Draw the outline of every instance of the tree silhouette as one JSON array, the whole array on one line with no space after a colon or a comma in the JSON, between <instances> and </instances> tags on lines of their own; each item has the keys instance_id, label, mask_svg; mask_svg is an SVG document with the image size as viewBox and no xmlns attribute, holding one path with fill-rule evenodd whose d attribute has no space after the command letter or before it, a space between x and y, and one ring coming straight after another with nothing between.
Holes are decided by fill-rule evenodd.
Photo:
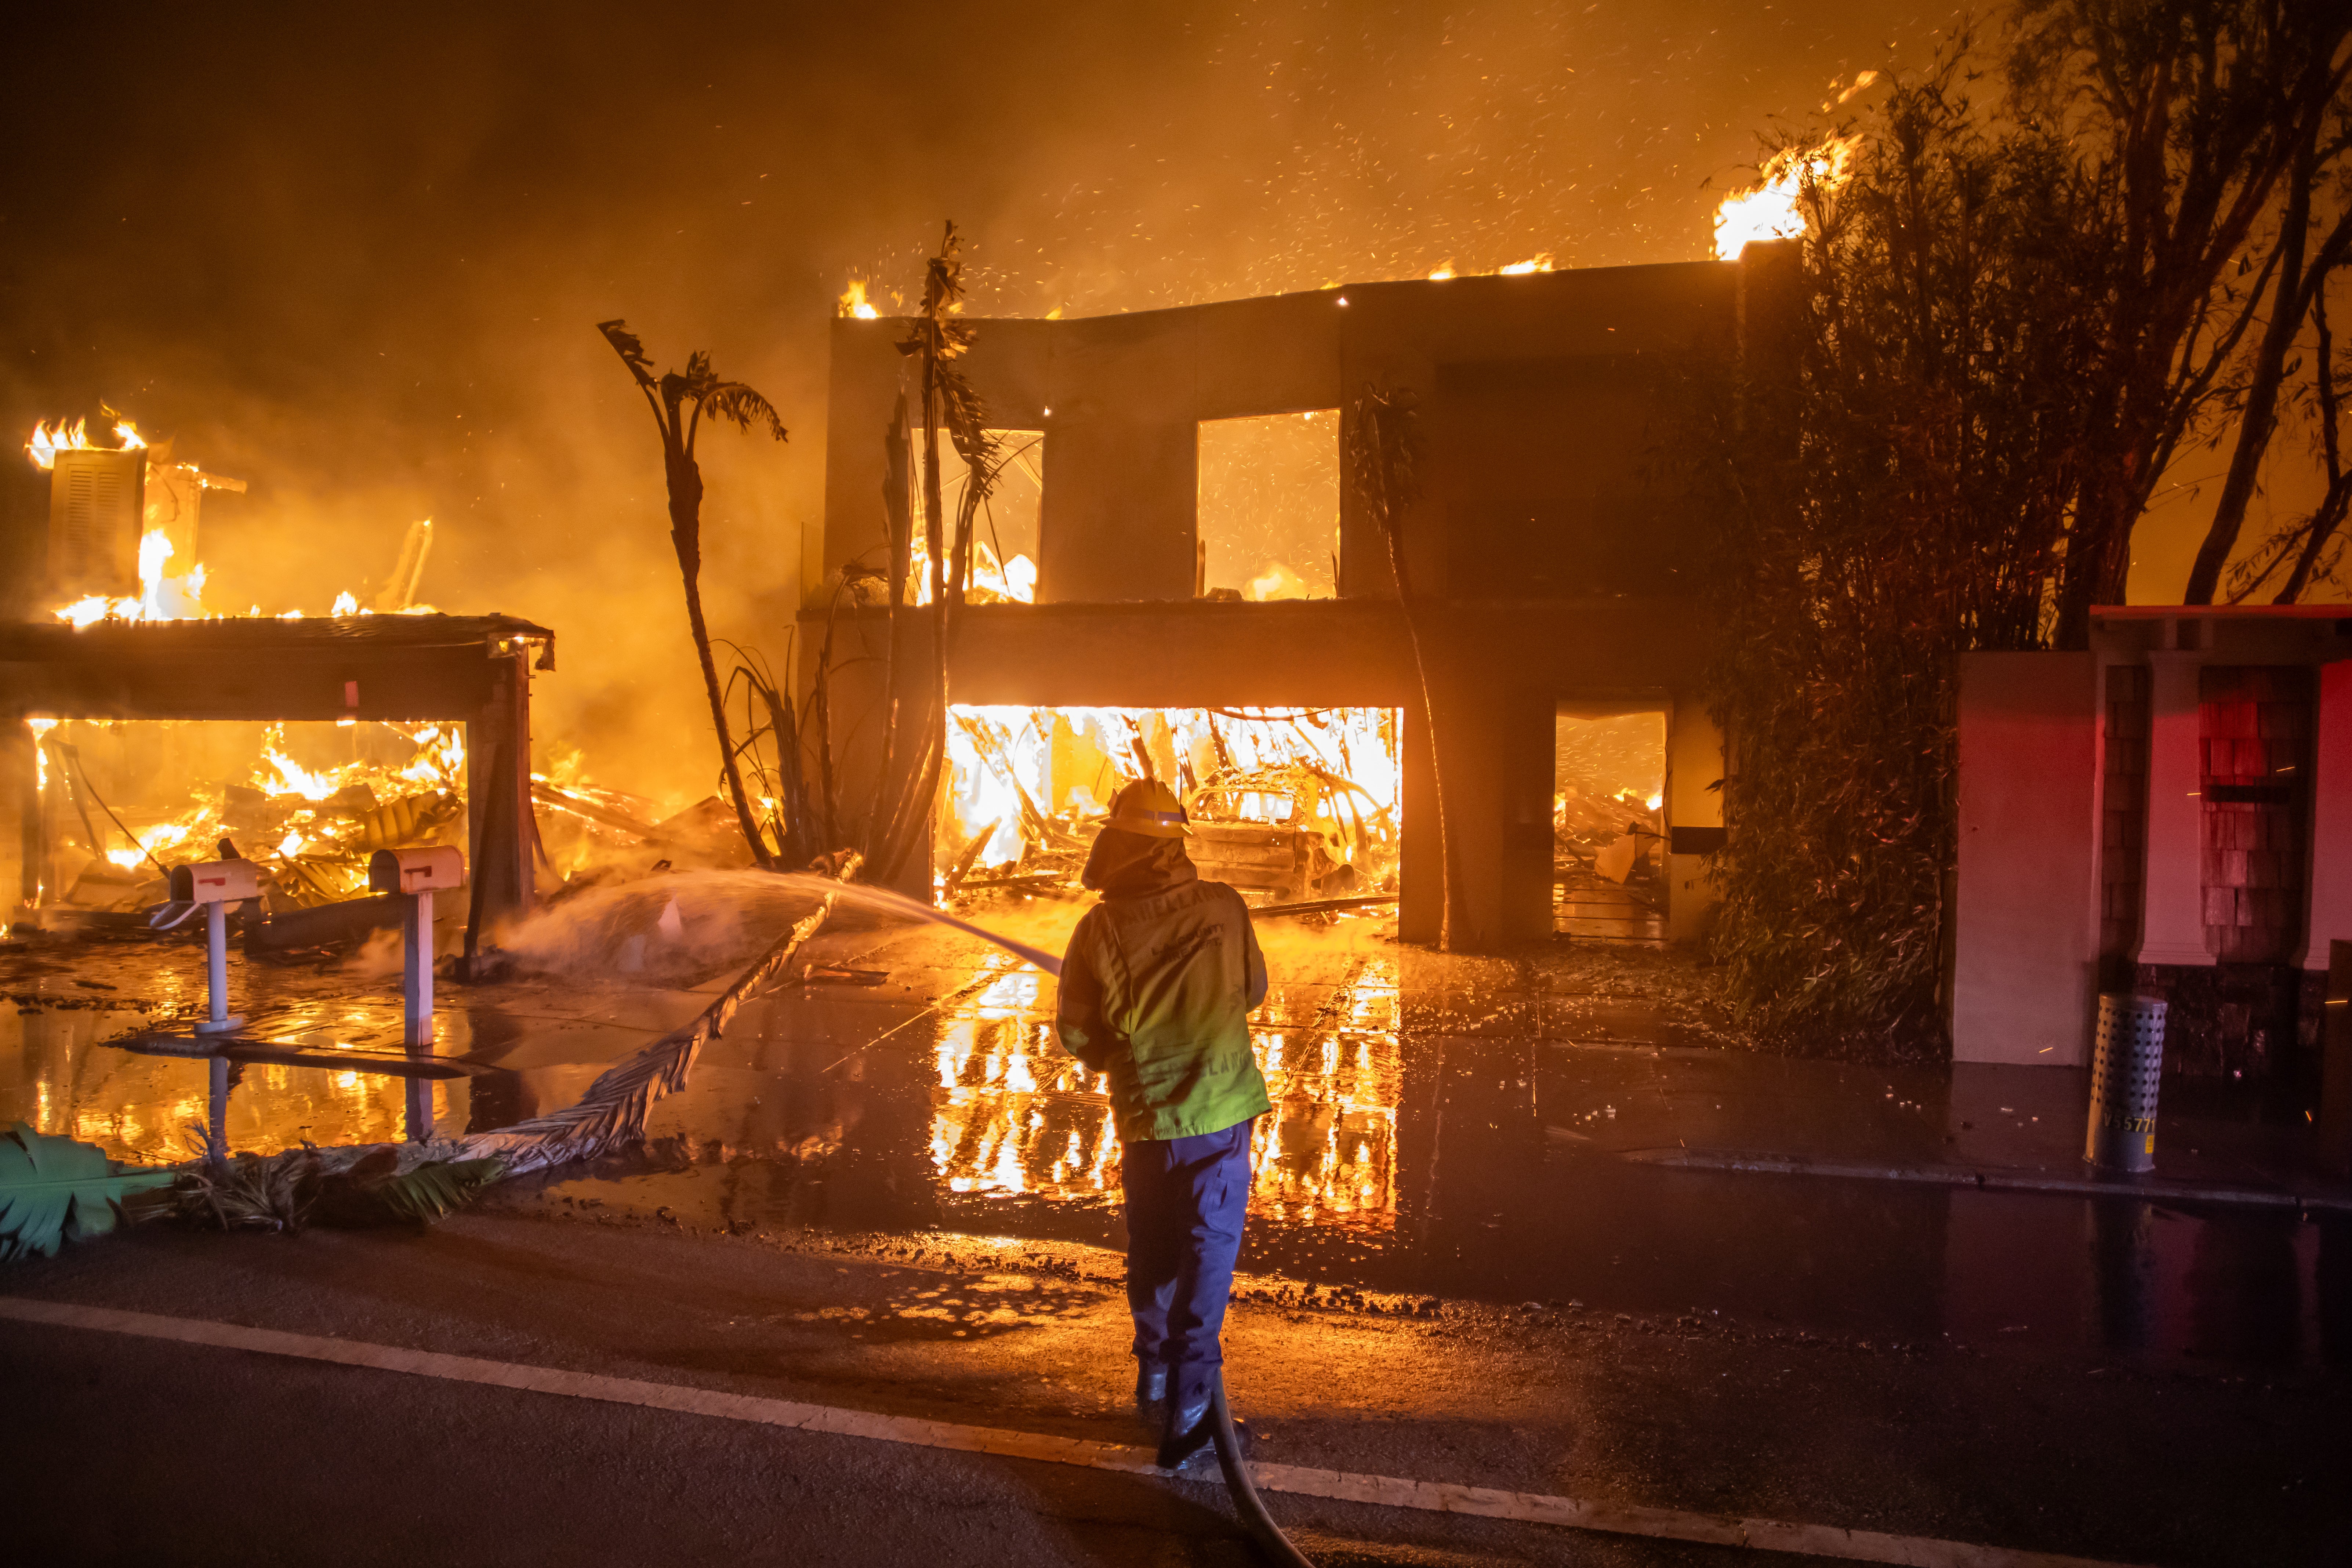
<instances>
[{"instance_id":1,"label":"tree silhouette","mask_svg":"<svg viewBox=\"0 0 2352 1568\"><path fill-rule=\"evenodd\" d=\"M775 869L775 858L759 828L743 782L725 710L724 690L717 671L698 587L700 561L699 510L705 488L695 456L697 437L705 416L730 421L745 432L762 422L780 443L787 438L786 429L772 405L747 384L717 377L706 351L690 353L686 372L656 374L638 339L617 319L598 323L598 330L624 361L645 396L662 438L672 541L682 576L690 629L703 676L720 753L722 773L744 837L761 868Z\"/></svg>"}]
</instances>

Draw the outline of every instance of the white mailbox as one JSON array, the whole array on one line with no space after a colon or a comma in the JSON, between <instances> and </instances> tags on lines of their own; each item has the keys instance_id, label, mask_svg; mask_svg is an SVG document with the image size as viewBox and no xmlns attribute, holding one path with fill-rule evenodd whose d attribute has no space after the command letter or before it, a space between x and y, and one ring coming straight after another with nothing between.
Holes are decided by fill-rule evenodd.
<instances>
[{"instance_id":1,"label":"white mailbox","mask_svg":"<svg viewBox=\"0 0 2352 1568\"><path fill-rule=\"evenodd\" d=\"M465 869L462 853L454 847L442 846L421 848L377 851L370 858L370 887L376 892L405 896L408 904L403 912L404 1045L412 1051L430 1051L433 1039L433 991L435 948L433 903L435 891L457 889L463 883ZM418 1101L414 1092L423 1080L411 1079L410 1137L421 1141L431 1137L430 1100Z\"/></svg>"},{"instance_id":2,"label":"white mailbox","mask_svg":"<svg viewBox=\"0 0 2352 1568\"><path fill-rule=\"evenodd\" d=\"M226 1034L242 1026L243 1017L228 1014L226 945L226 916L228 904L259 897L257 867L248 859L236 858L199 863L170 868L167 879L171 902L150 921L168 930L200 908L205 915L207 953L208 1016L193 1026L199 1034Z\"/></svg>"},{"instance_id":3,"label":"white mailbox","mask_svg":"<svg viewBox=\"0 0 2352 1568\"><path fill-rule=\"evenodd\" d=\"M370 858L370 890L379 893L416 893L454 889L463 884L465 870L462 852L455 847L441 846L419 848L377 851Z\"/></svg>"},{"instance_id":4,"label":"white mailbox","mask_svg":"<svg viewBox=\"0 0 2352 1568\"><path fill-rule=\"evenodd\" d=\"M258 898L259 892L256 863L241 858L173 867L169 873L170 899L176 903L221 904Z\"/></svg>"}]
</instances>

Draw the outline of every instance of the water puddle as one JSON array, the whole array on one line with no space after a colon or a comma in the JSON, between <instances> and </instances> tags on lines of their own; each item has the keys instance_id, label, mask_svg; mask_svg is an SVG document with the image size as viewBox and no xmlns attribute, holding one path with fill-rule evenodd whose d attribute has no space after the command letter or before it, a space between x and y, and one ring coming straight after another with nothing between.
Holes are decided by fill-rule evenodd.
<instances>
[{"instance_id":1,"label":"water puddle","mask_svg":"<svg viewBox=\"0 0 2352 1568\"><path fill-rule=\"evenodd\" d=\"M2264 1211L1666 1168L1625 1157L1645 1150L1781 1148L1814 1157L2070 1163L2080 1089L2047 1068L2020 1079L1853 1068L1692 1048L1705 1026L1650 983L1654 958L1593 958L1582 969L1441 958L1390 944L1369 924L1268 937L1276 982L1252 1035L1276 1109L1258 1129L1244 1271L1413 1296L1706 1313L1856 1338L2089 1348L2113 1355L2340 1366L2352 1350L2352 1224ZM810 952L832 977L752 1001L704 1052L687 1087L654 1105L643 1149L510 1185L496 1202L742 1232L890 1232L1121 1244L1116 1141L1105 1082L1060 1052L1050 1029L1054 983L1032 966L957 933L841 921ZM435 1049L462 1074L416 1081L365 1069L364 1056L398 1044L397 980L330 966L239 965L236 979L257 1036L290 1052L350 1055L351 1068L250 1061L226 1090L226 1136L238 1150L395 1140L409 1123L412 1086L440 1133L488 1131L572 1103L599 1071L698 1013L718 983L699 972L444 987ZM187 1158L190 1129L208 1115L207 1065L105 1043L201 1003L189 952L139 948L0 962L0 1121L19 1118L146 1162ZM2210 1110L2167 1131L2210 1145L2198 1157L2251 1160L2263 1131ZM583 910L592 968L661 918L642 903ZM1004 917L1032 946L1058 952L1076 908ZM941 1301L938 1332L978 1327L975 1303Z\"/></svg>"}]
</instances>

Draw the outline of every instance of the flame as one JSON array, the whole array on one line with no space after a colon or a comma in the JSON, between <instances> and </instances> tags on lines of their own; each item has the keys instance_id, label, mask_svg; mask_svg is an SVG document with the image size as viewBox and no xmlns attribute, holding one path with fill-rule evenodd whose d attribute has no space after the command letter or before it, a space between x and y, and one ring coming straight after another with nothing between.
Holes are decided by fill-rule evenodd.
<instances>
[{"instance_id":1,"label":"flame","mask_svg":"<svg viewBox=\"0 0 2352 1568\"><path fill-rule=\"evenodd\" d=\"M1168 775L1168 758L1187 779L1203 778L1227 767L1247 773L1306 767L1351 781L1363 792L1345 807L1324 806L1326 827L1353 815L1365 829L1360 840L1392 854L1401 767L1394 712L1385 709L1335 709L1297 715L1285 710L1031 708L959 705L950 706L944 806L955 823L951 853L967 850L983 830L989 837L973 853L966 874L1021 862L1033 846L1039 812L1067 834L1101 816L1103 800L1140 775L1133 743L1140 733ZM1272 790L1243 792L1224 807L1244 819L1294 825L1297 807L1289 795ZM1358 841L1350 839L1344 858L1356 858Z\"/></svg>"},{"instance_id":2,"label":"flame","mask_svg":"<svg viewBox=\"0 0 2352 1568\"><path fill-rule=\"evenodd\" d=\"M26 448L33 462L43 470L53 470L58 451L97 448L87 434L87 420L76 420L69 427L61 419L54 431L44 422L37 422ZM145 449L149 444L131 421L120 420L113 426L119 450Z\"/></svg>"},{"instance_id":3,"label":"flame","mask_svg":"<svg viewBox=\"0 0 2352 1568\"><path fill-rule=\"evenodd\" d=\"M845 317L865 320L877 319L879 311L866 298L867 282L864 279L851 279L844 293L840 296L838 314Z\"/></svg>"},{"instance_id":4,"label":"flame","mask_svg":"<svg viewBox=\"0 0 2352 1568\"><path fill-rule=\"evenodd\" d=\"M1027 555L1017 553L1001 564L988 542L974 540L971 580L966 588L966 602L980 604L1002 602L1034 603L1038 569ZM925 542L917 539L911 547L908 589L910 602L919 605L931 603L930 562Z\"/></svg>"},{"instance_id":5,"label":"flame","mask_svg":"<svg viewBox=\"0 0 2352 1568\"><path fill-rule=\"evenodd\" d=\"M1773 155L1761 168L1762 183L1756 188L1727 197L1719 205L1715 222L1715 253L1717 259L1736 260L1747 244L1762 240L1800 237L1806 232L1808 220L1801 201L1809 192L1832 193L1845 183L1852 161L1863 140L1858 133L1832 137L1813 148L1787 148Z\"/></svg>"},{"instance_id":6,"label":"flame","mask_svg":"<svg viewBox=\"0 0 2352 1568\"><path fill-rule=\"evenodd\" d=\"M1443 280L1469 276L1518 276L1553 272L1556 268L1554 253L1545 252L1527 259L1506 265L1483 272L1459 270L1450 258L1426 275L1428 280Z\"/></svg>"},{"instance_id":7,"label":"flame","mask_svg":"<svg viewBox=\"0 0 2352 1568\"><path fill-rule=\"evenodd\" d=\"M263 762L275 775L279 787L268 792L272 794L294 794L311 801L323 801L335 793L340 786L331 773L311 772L282 751L285 741L283 723L272 725L264 742Z\"/></svg>"},{"instance_id":8,"label":"flame","mask_svg":"<svg viewBox=\"0 0 2352 1568\"><path fill-rule=\"evenodd\" d=\"M201 599L208 574L201 562L191 562L183 574L168 575L167 566L180 552L164 528L150 528L142 533L138 554L139 594L118 597L89 595L57 608L54 616L79 628L107 619L134 622L205 617ZM37 421L26 447L31 458L40 468L53 471L58 452L100 448L89 438L87 421L78 420L69 425L61 420L55 426ZM123 418L113 426L120 450L144 449L150 445L131 422ZM336 595L331 614L338 616L375 613L361 606L355 593L346 591ZM423 615L437 613L432 605L404 604L396 613ZM285 612L278 619L301 619L302 611ZM198 473L196 482L216 483ZM250 613L257 618L262 613L257 605Z\"/></svg>"},{"instance_id":9,"label":"flame","mask_svg":"<svg viewBox=\"0 0 2352 1568\"><path fill-rule=\"evenodd\" d=\"M1664 799L1663 792L1655 792L1646 798L1645 808L1651 811L1656 811L1662 806Z\"/></svg>"},{"instance_id":10,"label":"flame","mask_svg":"<svg viewBox=\"0 0 2352 1568\"><path fill-rule=\"evenodd\" d=\"M369 721L339 724L329 733L346 733L363 725L376 734L373 742L336 741L334 749L354 760L313 768L289 755L287 724L272 724L263 732L261 754L247 776L261 799L236 802L231 786L198 784L192 802L166 820L146 822L131 812L121 828L134 842L104 829L97 862L139 874L140 898L150 897L151 859L184 859L220 838L257 839L253 857L262 863L273 907L309 907L365 894L369 854L387 845L443 841L463 831L460 801L467 765L461 725L409 726ZM384 738L406 740L412 746L400 762L381 761ZM46 747L36 744L38 786L46 790L49 770ZM55 720L27 720L36 741L58 726ZM71 903L84 901L79 887L65 895Z\"/></svg>"},{"instance_id":11,"label":"flame","mask_svg":"<svg viewBox=\"0 0 2352 1568\"><path fill-rule=\"evenodd\" d=\"M139 847L109 849L106 858L116 866L128 869L134 869L146 860L150 854L178 845L188 837L192 828L184 823L163 823L135 835Z\"/></svg>"}]
</instances>

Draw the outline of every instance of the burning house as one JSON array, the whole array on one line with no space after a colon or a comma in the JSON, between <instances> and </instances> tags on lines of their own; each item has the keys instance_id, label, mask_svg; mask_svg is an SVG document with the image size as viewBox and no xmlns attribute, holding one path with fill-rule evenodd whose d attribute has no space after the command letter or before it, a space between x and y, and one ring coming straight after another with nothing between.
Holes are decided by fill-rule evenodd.
<instances>
[{"instance_id":1,"label":"burning house","mask_svg":"<svg viewBox=\"0 0 2352 1568\"><path fill-rule=\"evenodd\" d=\"M1093 817L1122 782L1149 773L1179 786L1192 811L1202 868L1270 902L1396 899L1403 938L1439 936L1449 860L1455 945L1485 949L1562 930L1654 940L1696 934L1708 908L1699 858L1722 843L1722 742L1698 698L1703 629L1695 592L1697 520L1661 454L1676 437L1681 378L1749 353L1783 249L1763 245L1736 261L1433 278L1091 319L978 320L961 365L1008 459L976 529L974 591L952 621L945 659L949 752L923 845L896 873L908 890L1066 879ZM914 361L898 347L909 327L862 307L834 324L824 529L807 535L804 581L828 585L801 614L805 681L826 679L837 797L852 814L910 764L892 739L938 713L931 618L887 605L893 529L915 542L906 602L924 600L919 494L906 425ZM1348 471L1369 386L1413 409L1420 481L1393 539L1410 592L1401 602L1388 535ZM950 452L940 493L950 510L966 476Z\"/></svg>"},{"instance_id":2,"label":"burning house","mask_svg":"<svg viewBox=\"0 0 2352 1568\"><path fill-rule=\"evenodd\" d=\"M368 895L367 857L380 849L461 843L473 878L457 913L470 934L519 916L531 907L540 868L529 755L530 674L551 667L553 633L514 616L447 616L414 602L432 530L418 523L373 606L346 592L325 617L208 613L198 551L201 505L207 492L246 488L149 445L127 421L94 441L85 426L36 428L27 452L51 479L46 549L16 595L32 614L0 626L0 870L13 891L14 924L68 930L139 921L162 897L168 864L230 856L256 861L263 895L247 937L282 945L350 937L396 918Z\"/></svg>"}]
</instances>

